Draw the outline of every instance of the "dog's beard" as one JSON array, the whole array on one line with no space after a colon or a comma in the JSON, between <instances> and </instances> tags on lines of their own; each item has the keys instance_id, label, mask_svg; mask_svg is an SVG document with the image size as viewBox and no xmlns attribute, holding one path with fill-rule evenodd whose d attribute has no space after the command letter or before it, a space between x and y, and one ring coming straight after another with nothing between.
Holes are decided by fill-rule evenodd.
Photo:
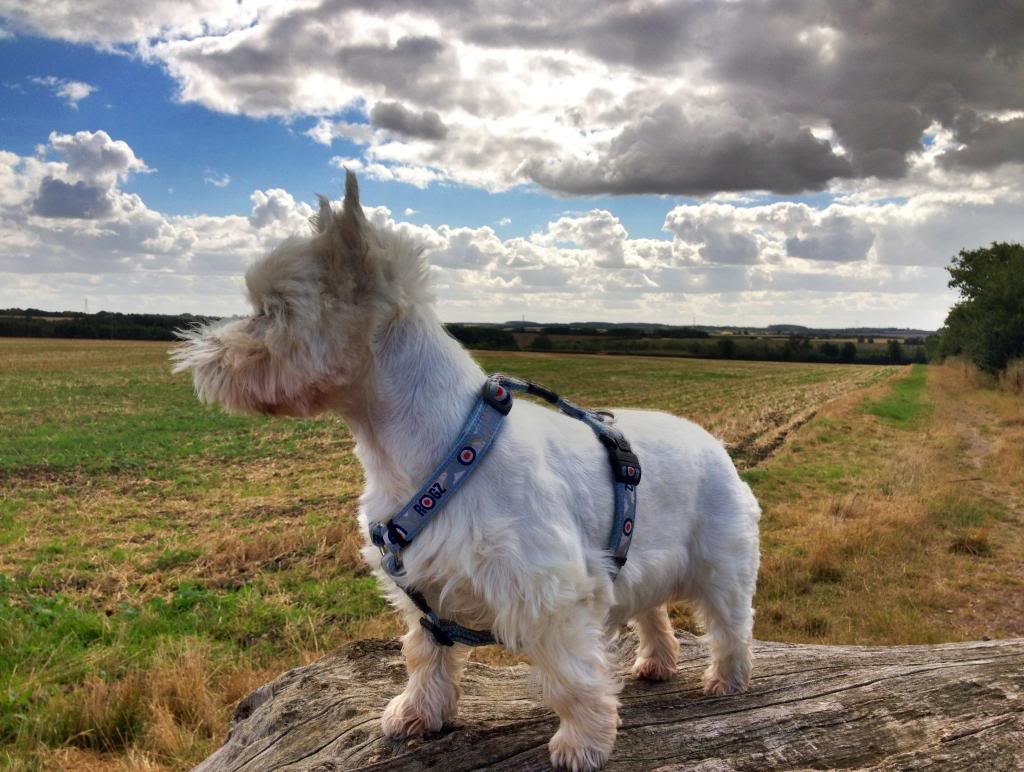
<instances>
[{"instance_id":1,"label":"dog's beard","mask_svg":"<svg viewBox=\"0 0 1024 772\"><path fill-rule=\"evenodd\" d=\"M196 393L200 400L208 404L218 404L228 412L235 414L310 417L324 410L330 402L331 388L321 381L301 377L288 361L274 356L264 341L255 334L261 325L259 319L247 318L182 332L184 343L172 352L175 372L191 370Z\"/></svg>"}]
</instances>

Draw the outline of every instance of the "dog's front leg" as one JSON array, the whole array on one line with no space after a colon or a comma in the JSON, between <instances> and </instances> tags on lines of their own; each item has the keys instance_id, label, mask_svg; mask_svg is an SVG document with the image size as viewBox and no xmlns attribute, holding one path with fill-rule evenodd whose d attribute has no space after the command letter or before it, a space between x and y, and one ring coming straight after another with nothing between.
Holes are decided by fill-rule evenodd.
<instances>
[{"instance_id":1,"label":"dog's front leg","mask_svg":"<svg viewBox=\"0 0 1024 772\"><path fill-rule=\"evenodd\" d=\"M554 768L585 772L598 769L607 761L613 747L619 722L618 715L617 685L610 672L606 641L598 619L583 618L581 613L575 620L556 620L531 644L525 647L546 702L559 716L560 726L548 744Z\"/></svg>"},{"instance_id":2,"label":"dog's front leg","mask_svg":"<svg viewBox=\"0 0 1024 772\"><path fill-rule=\"evenodd\" d=\"M460 682L468 648L460 645L445 647L436 645L417 618L409 619L409 630L402 640L409 680L405 690L390 701L382 716L382 728L385 735L392 738L413 737L440 730L444 724L454 719L457 713L457 705L461 693Z\"/></svg>"}]
</instances>

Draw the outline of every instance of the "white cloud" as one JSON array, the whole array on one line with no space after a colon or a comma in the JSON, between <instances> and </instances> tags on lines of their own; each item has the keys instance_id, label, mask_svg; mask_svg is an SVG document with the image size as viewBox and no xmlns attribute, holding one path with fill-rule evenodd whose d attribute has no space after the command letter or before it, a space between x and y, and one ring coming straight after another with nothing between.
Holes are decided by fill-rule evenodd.
<instances>
[{"instance_id":1,"label":"white cloud","mask_svg":"<svg viewBox=\"0 0 1024 772\"><path fill-rule=\"evenodd\" d=\"M783 321L840 325L856 321L937 327L951 299L942 267L959 248L981 245L993 238L1021 238L1021 195L938 191L898 200L836 202L822 209L785 201L686 204L670 207L665 216L665 239L634 238L611 209L566 212L529 236L501 237L493 228L396 223L386 206L366 206L371 222L391 224L424 244L434 272L442 314L447 319L498 320L526 315L544 320L605 319L686 322L693 313L708 322L755 324ZM143 307L169 311L242 312L246 307L236 284L246 265L291 234L308 232L313 207L280 188L253 191L248 216L172 216L150 209L140 197L120 190L121 181L148 168L127 144L97 132L68 135L53 133L39 155L23 156L0 150L0 304L75 307L83 293L95 299L93 306L135 311Z\"/></svg>"},{"instance_id":2,"label":"white cloud","mask_svg":"<svg viewBox=\"0 0 1024 772\"><path fill-rule=\"evenodd\" d=\"M97 90L95 86L84 82L60 78L53 76L31 77L30 81L47 88L56 96L65 100L70 108L77 110L80 101L86 98Z\"/></svg>"},{"instance_id":3,"label":"white cloud","mask_svg":"<svg viewBox=\"0 0 1024 772\"><path fill-rule=\"evenodd\" d=\"M367 162L360 159L337 156L330 158L330 165L340 169L350 170L376 180L387 182L398 182L414 186L422 189L434 182L445 180L445 175L438 170L423 166L413 165L408 165L400 163L386 164L374 161Z\"/></svg>"},{"instance_id":4,"label":"white cloud","mask_svg":"<svg viewBox=\"0 0 1024 772\"><path fill-rule=\"evenodd\" d=\"M94 43L106 47L163 36L174 37L183 36L216 35L255 21L257 16L257 4L243 0L154 0L144 3L123 4L100 2L49 3L29 4L14 0L0 0L0 14L14 30L81 43Z\"/></svg>"},{"instance_id":5,"label":"white cloud","mask_svg":"<svg viewBox=\"0 0 1024 772\"><path fill-rule=\"evenodd\" d=\"M204 182L219 188L225 188L230 184L231 180L230 175L226 173L220 174L208 169L204 178Z\"/></svg>"},{"instance_id":6,"label":"white cloud","mask_svg":"<svg viewBox=\"0 0 1024 772\"><path fill-rule=\"evenodd\" d=\"M46 152L52 151L65 159L68 174L77 179L96 185L110 187L130 174L151 172L142 159L137 158L128 144L120 140L113 140L104 130L94 132L82 131L71 134L50 133L48 146L43 146Z\"/></svg>"},{"instance_id":7,"label":"white cloud","mask_svg":"<svg viewBox=\"0 0 1024 772\"><path fill-rule=\"evenodd\" d=\"M427 5L402 0L372 7L315 0L284 4L227 0L160 1L127 7L91 0L70 5L0 1L0 12L16 30L133 52L162 65L179 84L179 97L224 113L316 119L306 134L326 146L340 139L363 146L362 156L376 178L420 185L449 180L497 191L530 181L564 194L641 193L791 192L900 183L921 161L968 179L973 172L987 172L1024 163L1020 47L1024 16L1018 4L1001 4L973 19L970 34L964 34L960 3L936 0L924 11L895 2L865 11L856 4L702 3L674 0L656 3ZM719 245L734 261L749 253L749 246ZM930 141L942 131L950 136L937 153Z\"/></svg>"},{"instance_id":8,"label":"white cloud","mask_svg":"<svg viewBox=\"0 0 1024 772\"><path fill-rule=\"evenodd\" d=\"M314 212L310 205L296 202L290 194L284 190L276 188L264 191L255 191L250 197L252 207L248 222L258 230L272 228L285 235L303 230L307 225Z\"/></svg>"}]
</instances>

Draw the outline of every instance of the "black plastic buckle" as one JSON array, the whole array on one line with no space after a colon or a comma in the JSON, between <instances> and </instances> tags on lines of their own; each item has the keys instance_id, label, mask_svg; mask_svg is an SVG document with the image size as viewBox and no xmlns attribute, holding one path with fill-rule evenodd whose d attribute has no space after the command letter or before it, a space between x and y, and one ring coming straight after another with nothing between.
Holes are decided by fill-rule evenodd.
<instances>
[{"instance_id":1,"label":"black plastic buckle","mask_svg":"<svg viewBox=\"0 0 1024 772\"><path fill-rule=\"evenodd\" d=\"M384 523L378 522L371 525L369 529L369 534L372 544L380 549L384 550L386 546L384 535L386 531L386 527Z\"/></svg>"},{"instance_id":2,"label":"black plastic buckle","mask_svg":"<svg viewBox=\"0 0 1024 772\"><path fill-rule=\"evenodd\" d=\"M638 458L631 450L627 443L624 449L620 443L607 445L609 459L612 469L613 477L617 482L636 486L640 482L641 476L641 469Z\"/></svg>"},{"instance_id":3,"label":"black plastic buckle","mask_svg":"<svg viewBox=\"0 0 1024 772\"><path fill-rule=\"evenodd\" d=\"M370 528L370 537L372 543L383 551L388 551L389 547L389 543L396 545L402 550L409 545L409 541L394 525L391 520L386 523L375 523Z\"/></svg>"},{"instance_id":4,"label":"black plastic buckle","mask_svg":"<svg viewBox=\"0 0 1024 772\"><path fill-rule=\"evenodd\" d=\"M444 629L436 618L430 618L434 616L432 613L429 617L425 616L420 618L420 623L422 627L426 629L433 639L437 646L452 647L454 642Z\"/></svg>"}]
</instances>

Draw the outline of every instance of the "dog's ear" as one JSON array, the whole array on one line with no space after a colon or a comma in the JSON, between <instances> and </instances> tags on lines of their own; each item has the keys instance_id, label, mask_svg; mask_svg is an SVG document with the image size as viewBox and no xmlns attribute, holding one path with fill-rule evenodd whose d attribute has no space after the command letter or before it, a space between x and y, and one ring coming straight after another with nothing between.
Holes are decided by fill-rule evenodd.
<instances>
[{"instance_id":1,"label":"dog's ear","mask_svg":"<svg viewBox=\"0 0 1024 772\"><path fill-rule=\"evenodd\" d=\"M346 169L346 184L342 212L338 215L332 210L329 200L320 196L320 212L314 217L316 230L325 236L326 246L324 257L330 282L337 287L352 287L357 297L364 294L374 287L379 278L379 270L371 258L369 241L371 228L359 201L358 183L355 174Z\"/></svg>"},{"instance_id":2,"label":"dog's ear","mask_svg":"<svg viewBox=\"0 0 1024 772\"><path fill-rule=\"evenodd\" d=\"M310 217L309 221L315 233L324 233L331 226L333 219L333 211L329 199L322 194L318 194L319 209L318 213Z\"/></svg>"},{"instance_id":3,"label":"dog's ear","mask_svg":"<svg viewBox=\"0 0 1024 772\"><path fill-rule=\"evenodd\" d=\"M354 252L363 252L367 250L366 240L368 223L359 200L359 190L356 175L351 170L346 170L346 182L342 213L339 219L339 231L343 244Z\"/></svg>"}]
</instances>

